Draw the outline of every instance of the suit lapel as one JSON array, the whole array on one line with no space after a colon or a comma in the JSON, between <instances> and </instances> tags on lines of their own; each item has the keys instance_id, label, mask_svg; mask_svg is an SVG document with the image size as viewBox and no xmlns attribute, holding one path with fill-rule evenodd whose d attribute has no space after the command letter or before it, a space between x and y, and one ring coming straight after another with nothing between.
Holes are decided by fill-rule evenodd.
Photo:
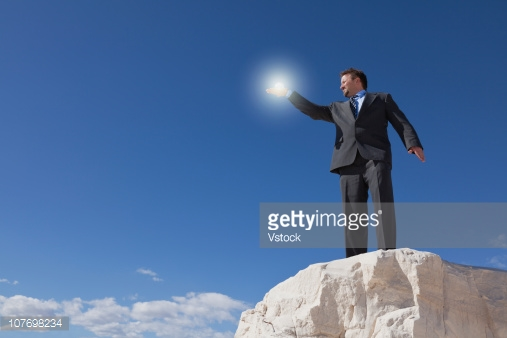
<instances>
[{"instance_id":1,"label":"suit lapel","mask_svg":"<svg viewBox=\"0 0 507 338\"><path fill-rule=\"evenodd\" d=\"M352 111L351 105L349 100L345 101L340 102L342 106L342 110L344 117L354 123L355 123L356 120ZM377 95L376 94L372 94L367 92L365 96L358 115L358 119L359 119L362 113L366 111L367 111L368 107L372 104L375 99Z\"/></svg>"},{"instance_id":2,"label":"suit lapel","mask_svg":"<svg viewBox=\"0 0 507 338\"><path fill-rule=\"evenodd\" d=\"M376 96L376 94L372 94L367 92L364 98L363 103L359 112L358 117L358 119L360 115L361 117L361 113L367 110L374 100Z\"/></svg>"},{"instance_id":3,"label":"suit lapel","mask_svg":"<svg viewBox=\"0 0 507 338\"><path fill-rule=\"evenodd\" d=\"M341 103L343 108L343 114L347 120L352 120L350 121L355 122L354 114L351 107L350 101L346 100L348 101L342 101Z\"/></svg>"}]
</instances>

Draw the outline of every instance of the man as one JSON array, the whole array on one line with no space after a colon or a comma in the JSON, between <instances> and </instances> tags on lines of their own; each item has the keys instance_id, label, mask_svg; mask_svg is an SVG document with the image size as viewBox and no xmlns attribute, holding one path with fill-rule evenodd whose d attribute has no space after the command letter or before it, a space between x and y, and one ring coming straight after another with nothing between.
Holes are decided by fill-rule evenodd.
<instances>
[{"instance_id":1,"label":"man","mask_svg":"<svg viewBox=\"0 0 507 338\"><path fill-rule=\"evenodd\" d=\"M296 92L283 88L268 88L267 93L279 96L286 96L295 107L315 120L323 120L334 124L336 128L336 136L331 165L331 172L339 174L344 213L348 215L355 213L360 215L367 214L368 189L370 192L376 213L381 210L378 219L379 223L376 229L378 249L396 249L396 226L393 191L391 177L392 159L391 148L387 131L388 121L393 126L410 154L415 154L423 163L425 159L423 149L416 132L406 117L388 93L367 93L367 77L361 70L350 68L340 73L341 79L341 90L348 101L334 102L327 106L317 105L309 101ZM362 226L355 230L350 230L345 226L346 258L367 252L368 228Z\"/></svg>"}]
</instances>

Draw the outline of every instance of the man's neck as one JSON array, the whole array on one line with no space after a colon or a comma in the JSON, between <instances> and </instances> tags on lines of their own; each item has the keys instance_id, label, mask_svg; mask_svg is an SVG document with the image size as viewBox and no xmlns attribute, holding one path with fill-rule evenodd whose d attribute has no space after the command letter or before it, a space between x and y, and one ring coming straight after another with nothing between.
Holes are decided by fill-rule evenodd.
<instances>
[{"instance_id":1,"label":"man's neck","mask_svg":"<svg viewBox=\"0 0 507 338\"><path fill-rule=\"evenodd\" d=\"M353 95L351 96L354 96L362 97L366 94L366 90L362 89L358 91Z\"/></svg>"},{"instance_id":2,"label":"man's neck","mask_svg":"<svg viewBox=\"0 0 507 338\"><path fill-rule=\"evenodd\" d=\"M350 95L346 97L350 98L353 97L353 96L358 94L364 91L365 93L365 90L364 89L361 89L357 90L358 91L352 93L352 92L348 94ZM364 96L364 94L360 94L360 96Z\"/></svg>"}]
</instances>

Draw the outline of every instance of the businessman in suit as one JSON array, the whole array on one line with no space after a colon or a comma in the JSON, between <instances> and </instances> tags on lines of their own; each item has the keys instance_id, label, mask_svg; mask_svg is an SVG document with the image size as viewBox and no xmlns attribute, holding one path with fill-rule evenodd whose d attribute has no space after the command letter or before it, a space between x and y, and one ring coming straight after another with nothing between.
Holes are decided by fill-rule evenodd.
<instances>
[{"instance_id":1,"label":"businessman in suit","mask_svg":"<svg viewBox=\"0 0 507 338\"><path fill-rule=\"evenodd\" d=\"M286 88L268 88L267 93L279 96L286 96L293 105L302 112L315 120L323 120L334 124L336 128L336 136L330 172L340 174L340 184L344 213L348 215L355 214L368 214L367 206L368 190L370 191L376 213L381 210L378 219L379 223L376 230L378 249L396 249L396 226L393 191L391 177L392 157L387 128L389 122L395 129L409 153L414 154L424 163L425 158L422 146L416 131L388 93L367 93L367 77L361 70L350 68L340 73L341 79L340 89L349 100L340 102L334 102L327 106L316 105L297 93ZM356 230L351 230L345 227L345 238L346 256L349 257L367 252L368 227L361 226Z\"/></svg>"}]
</instances>

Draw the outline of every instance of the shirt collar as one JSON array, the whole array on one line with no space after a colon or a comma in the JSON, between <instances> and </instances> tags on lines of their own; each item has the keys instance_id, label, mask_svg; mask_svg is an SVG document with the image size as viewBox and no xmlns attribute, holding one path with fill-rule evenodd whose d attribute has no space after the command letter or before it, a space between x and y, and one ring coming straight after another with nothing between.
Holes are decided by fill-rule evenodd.
<instances>
[{"instance_id":1,"label":"shirt collar","mask_svg":"<svg viewBox=\"0 0 507 338\"><path fill-rule=\"evenodd\" d=\"M366 92L366 90L362 90L358 92L355 96L357 96L357 98L361 98L365 96Z\"/></svg>"}]
</instances>

